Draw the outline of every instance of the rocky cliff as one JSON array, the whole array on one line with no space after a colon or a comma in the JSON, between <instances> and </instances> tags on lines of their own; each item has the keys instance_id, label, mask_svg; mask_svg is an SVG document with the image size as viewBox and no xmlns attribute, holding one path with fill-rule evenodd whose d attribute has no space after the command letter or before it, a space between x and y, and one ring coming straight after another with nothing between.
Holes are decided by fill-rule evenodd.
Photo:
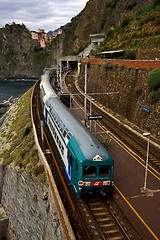
<instances>
[{"instance_id":1,"label":"rocky cliff","mask_svg":"<svg viewBox=\"0 0 160 240\"><path fill-rule=\"evenodd\" d=\"M135 49L142 48L145 53L145 47L148 46L154 47L159 46L159 19L160 13L159 4L159 0L148 0L144 1L138 0L132 0L128 1L124 0L89 0L86 5L86 6L76 17L72 18L71 22L64 26L62 35L57 36L51 43L47 44L46 49L41 49L37 41L31 39L31 35L24 25L14 24L6 24L5 28L0 29L0 77L39 77L41 74L45 66L56 64L58 57L69 55L75 55L82 51L90 42L90 34L101 33L105 33L107 37L106 41L102 45L99 51L127 48L131 47Z\"/></svg>"},{"instance_id":2,"label":"rocky cliff","mask_svg":"<svg viewBox=\"0 0 160 240\"><path fill-rule=\"evenodd\" d=\"M30 32L22 23L22 25L13 23L14 24L6 24L5 27L0 29L0 77L5 78L14 78L12 77L20 78L39 77L41 74L45 65L47 56L48 56L47 52L40 48L39 44L36 40L32 40Z\"/></svg>"},{"instance_id":3,"label":"rocky cliff","mask_svg":"<svg viewBox=\"0 0 160 240\"><path fill-rule=\"evenodd\" d=\"M64 239L63 236L61 227L58 218L56 209L52 200L50 189L48 183L40 183L36 178L17 168L13 168L9 166L5 166L0 164L0 201L4 208L7 215L9 219L9 227L8 239L13 240L26 240L45 239L49 240L60 239Z\"/></svg>"},{"instance_id":4,"label":"rocky cliff","mask_svg":"<svg viewBox=\"0 0 160 240\"><path fill-rule=\"evenodd\" d=\"M64 27L62 37L56 40L59 46L59 50L61 51L61 55L70 55L79 53L90 41L89 35L97 33L104 33L107 35L110 31L114 29L118 26L126 19L132 18L136 16L141 10L153 1L151 0L142 1L140 0L132 0L128 1L122 0L91 0L87 2L85 9L75 17L71 21L68 25Z\"/></svg>"}]
</instances>

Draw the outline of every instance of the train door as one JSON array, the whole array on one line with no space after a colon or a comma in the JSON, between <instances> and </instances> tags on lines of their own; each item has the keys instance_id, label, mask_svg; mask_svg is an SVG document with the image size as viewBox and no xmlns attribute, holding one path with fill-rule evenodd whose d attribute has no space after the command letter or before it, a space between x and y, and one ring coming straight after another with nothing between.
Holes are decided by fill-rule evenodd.
<instances>
[{"instance_id":1,"label":"train door","mask_svg":"<svg viewBox=\"0 0 160 240\"><path fill-rule=\"evenodd\" d=\"M45 106L44 108L44 115L45 123L47 123L47 110Z\"/></svg>"},{"instance_id":2,"label":"train door","mask_svg":"<svg viewBox=\"0 0 160 240\"><path fill-rule=\"evenodd\" d=\"M68 162L68 175L70 182L72 177L71 171L72 165L72 153L71 155L70 151L68 151L68 158L67 156Z\"/></svg>"},{"instance_id":3,"label":"train door","mask_svg":"<svg viewBox=\"0 0 160 240\"><path fill-rule=\"evenodd\" d=\"M78 164L75 160L75 166L74 177L75 185L79 184L78 183Z\"/></svg>"}]
</instances>

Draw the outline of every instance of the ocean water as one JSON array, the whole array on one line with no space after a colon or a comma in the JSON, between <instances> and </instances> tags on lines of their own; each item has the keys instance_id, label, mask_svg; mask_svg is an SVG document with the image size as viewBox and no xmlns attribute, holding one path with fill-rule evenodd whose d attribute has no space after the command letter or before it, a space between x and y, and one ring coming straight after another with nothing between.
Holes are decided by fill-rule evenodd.
<instances>
[{"instance_id":1,"label":"ocean water","mask_svg":"<svg viewBox=\"0 0 160 240\"><path fill-rule=\"evenodd\" d=\"M24 79L16 79L12 80L12 79L10 80L0 81L0 102L1 104L4 100L8 100L12 95L14 98L19 97L29 90L35 83L35 80L29 79L28 80Z\"/></svg>"}]
</instances>

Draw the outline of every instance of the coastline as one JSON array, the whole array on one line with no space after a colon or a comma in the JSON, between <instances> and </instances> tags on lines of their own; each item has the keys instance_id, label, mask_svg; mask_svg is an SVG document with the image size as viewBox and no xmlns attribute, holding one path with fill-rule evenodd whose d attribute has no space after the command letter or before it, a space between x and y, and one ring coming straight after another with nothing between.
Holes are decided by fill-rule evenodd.
<instances>
[{"instance_id":1,"label":"coastline","mask_svg":"<svg viewBox=\"0 0 160 240\"><path fill-rule=\"evenodd\" d=\"M12 96L6 101L2 101L4 102L0 103L0 131L2 126L2 125L5 120L10 109L12 105L13 105L17 102L19 98L13 98L13 96Z\"/></svg>"}]
</instances>

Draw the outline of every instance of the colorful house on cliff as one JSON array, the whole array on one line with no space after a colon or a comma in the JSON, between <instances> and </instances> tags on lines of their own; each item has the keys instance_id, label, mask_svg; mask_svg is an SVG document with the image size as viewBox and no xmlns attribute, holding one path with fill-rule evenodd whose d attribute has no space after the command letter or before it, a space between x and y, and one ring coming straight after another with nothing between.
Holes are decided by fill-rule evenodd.
<instances>
[{"instance_id":1,"label":"colorful house on cliff","mask_svg":"<svg viewBox=\"0 0 160 240\"><path fill-rule=\"evenodd\" d=\"M42 29L38 29L38 42L39 42L41 47L44 48L46 47L45 42L45 36L46 34L44 30Z\"/></svg>"},{"instance_id":2,"label":"colorful house on cliff","mask_svg":"<svg viewBox=\"0 0 160 240\"><path fill-rule=\"evenodd\" d=\"M31 31L31 33L32 39L37 40L40 44L41 47L44 48L46 47L45 41L46 35L45 31L42 29L38 29L38 32L34 31Z\"/></svg>"}]
</instances>

